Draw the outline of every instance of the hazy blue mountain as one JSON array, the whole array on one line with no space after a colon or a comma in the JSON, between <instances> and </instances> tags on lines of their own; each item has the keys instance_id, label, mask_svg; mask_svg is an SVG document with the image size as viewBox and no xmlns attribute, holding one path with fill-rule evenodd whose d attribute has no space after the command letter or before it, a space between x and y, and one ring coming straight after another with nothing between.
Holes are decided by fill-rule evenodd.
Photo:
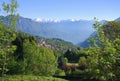
<instances>
[{"instance_id":1,"label":"hazy blue mountain","mask_svg":"<svg viewBox=\"0 0 120 81\"><path fill-rule=\"evenodd\" d=\"M18 30L20 30L27 33L37 36L40 36L48 38L59 38L64 40L69 41L75 44L79 44L77 43L82 42L85 40L92 34L94 30L93 30L92 26L94 22L95 21L89 20L91 21L85 20L74 20L76 21L70 20L63 20L58 22L54 21L44 21L38 22L34 20L28 18L20 17L17 21L18 26Z\"/></svg>"},{"instance_id":2,"label":"hazy blue mountain","mask_svg":"<svg viewBox=\"0 0 120 81\"><path fill-rule=\"evenodd\" d=\"M120 21L120 17L116 19L116 21Z\"/></svg>"},{"instance_id":3,"label":"hazy blue mountain","mask_svg":"<svg viewBox=\"0 0 120 81\"><path fill-rule=\"evenodd\" d=\"M86 48L84 47L89 47L90 45L88 41L90 39L93 37L97 37L97 36L96 32L93 32L86 40L81 43L77 44L80 46Z\"/></svg>"}]
</instances>

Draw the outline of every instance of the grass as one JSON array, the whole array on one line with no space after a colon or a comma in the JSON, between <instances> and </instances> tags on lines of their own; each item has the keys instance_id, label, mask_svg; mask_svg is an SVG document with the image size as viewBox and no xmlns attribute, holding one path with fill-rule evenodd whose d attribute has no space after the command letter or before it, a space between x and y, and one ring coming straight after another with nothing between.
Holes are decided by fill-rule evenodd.
<instances>
[{"instance_id":1,"label":"grass","mask_svg":"<svg viewBox=\"0 0 120 81\"><path fill-rule=\"evenodd\" d=\"M50 77L52 76L48 77L44 76L40 76L26 75L14 75L12 76L8 76L4 77L4 78L3 80L0 76L0 81L68 81L63 79L58 78Z\"/></svg>"},{"instance_id":2,"label":"grass","mask_svg":"<svg viewBox=\"0 0 120 81\"><path fill-rule=\"evenodd\" d=\"M77 63L67 63L68 66L75 65L77 67L80 65Z\"/></svg>"}]
</instances>

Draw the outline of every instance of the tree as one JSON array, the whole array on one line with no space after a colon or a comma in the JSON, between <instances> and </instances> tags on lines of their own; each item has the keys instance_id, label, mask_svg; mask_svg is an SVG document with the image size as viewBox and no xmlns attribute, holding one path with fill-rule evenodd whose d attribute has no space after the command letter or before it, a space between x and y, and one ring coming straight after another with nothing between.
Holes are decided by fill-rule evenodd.
<instances>
[{"instance_id":1,"label":"tree","mask_svg":"<svg viewBox=\"0 0 120 81\"><path fill-rule=\"evenodd\" d=\"M92 39L93 42L93 46L89 47L87 53L88 51L88 56L90 56L92 58L91 63L92 67L91 65L90 72L92 72L95 74L91 77L101 80L99 81L107 81L112 80L114 76L115 76L113 71L112 70L112 66L114 62L115 64L116 58L115 59L116 53L116 49L114 47L113 43L111 43L109 39L105 37L105 32L103 30L102 26L98 21L95 17L95 19L96 23L94 25L95 31L96 29L97 37ZM99 41L99 45L98 43Z\"/></svg>"},{"instance_id":2,"label":"tree","mask_svg":"<svg viewBox=\"0 0 120 81\"><path fill-rule=\"evenodd\" d=\"M41 74L44 75L48 76L53 75L54 75L54 74L56 70L57 66L56 61L57 63L57 59L55 58L54 51L45 47L40 47L39 50L39 58L40 58L38 62L40 63L40 65L39 69Z\"/></svg>"},{"instance_id":3,"label":"tree","mask_svg":"<svg viewBox=\"0 0 120 81\"><path fill-rule=\"evenodd\" d=\"M8 71L7 66L7 62L9 59L11 55L10 54L14 52L12 51L14 51L16 47L10 43L16 38L16 34L9 28L12 28L16 26L16 20L18 16L15 15L16 10L18 6L17 5L17 1L13 0L11 0L11 3L10 4L6 4L4 1L2 5L3 6L3 10L7 13L8 18L10 19L8 24L7 25L7 26L2 23L0 23L0 46L1 44L0 49L0 63L1 61L0 65L1 64L0 68L1 74L1 76L5 76L3 75Z\"/></svg>"},{"instance_id":4,"label":"tree","mask_svg":"<svg viewBox=\"0 0 120 81\"><path fill-rule=\"evenodd\" d=\"M68 60L65 56L64 60L64 64L67 64L68 62Z\"/></svg>"},{"instance_id":5,"label":"tree","mask_svg":"<svg viewBox=\"0 0 120 81\"><path fill-rule=\"evenodd\" d=\"M23 67L25 74L28 73L32 73L36 75L43 75L47 76L52 75L54 74L57 67L57 63L56 65L57 60L54 54L54 51L45 47L38 47L35 41L31 41L26 39L25 41L24 39L23 46L23 60L24 64Z\"/></svg>"},{"instance_id":6,"label":"tree","mask_svg":"<svg viewBox=\"0 0 120 81\"><path fill-rule=\"evenodd\" d=\"M5 76L3 75L7 72L5 71L9 71L8 70L6 66L7 66L7 60L8 62L11 56L11 52L12 54L16 48L16 46L12 45L11 46L11 42L16 38L15 32L14 34L13 31L11 29L7 29L5 25L1 24L0 25L0 63L1 65L0 66L1 70L0 68L1 72L1 76Z\"/></svg>"},{"instance_id":7,"label":"tree","mask_svg":"<svg viewBox=\"0 0 120 81\"><path fill-rule=\"evenodd\" d=\"M78 62L80 57L83 56L87 56L85 50L86 49L84 49L80 48L82 49L72 50L67 50L64 55L64 57L66 57L67 58L69 62L74 63Z\"/></svg>"},{"instance_id":8,"label":"tree","mask_svg":"<svg viewBox=\"0 0 120 81\"><path fill-rule=\"evenodd\" d=\"M78 62L80 69L84 70L85 68L86 70L87 63L85 62L87 62L85 57L80 57L79 61Z\"/></svg>"},{"instance_id":9,"label":"tree","mask_svg":"<svg viewBox=\"0 0 120 81\"><path fill-rule=\"evenodd\" d=\"M7 4L4 2L2 3L3 9L6 13L6 18L7 16L8 20L6 24L11 28L15 29L16 25L16 21L19 16L19 14L16 14L16 13L18 6L17 0L11 0L9 4Z\"/></svg>"},{"instance_id":10,"label":"tree","mask_svg":"<svg viewBox=\"0 0 120 81\"><path fill-rule=\"evenodd\" d=\"M103 30L105 34L105 37L109 38L112 42L113 41L117 38L120 38L120 31L119 33L120 29L120 21L110 21L108 22L102 26Z\"/></svg>"},{"instance_id":11,"label":"tree","mask_svg":"<svg viewBox=\"0 0 120 81\"><path fill-rule=\"evenodd\" d=\"M119 68L120 70L119 62L120 64L120 31L119 33L120 29L120 21L110 21L108 22L102 26L103 30L105 34L105 37L109 39L112 44L114 45L114 49L116 50L115 58L113 58L117 61L113 64L113 68L112 66L113 70L112 70L116 76L115 77L114 81L119 81L120 79L119 75L120 73Z\"/></svg>"},{"instance_id":12,"label":"tree","mask_svg":"<svg viewBox=\"0 0 120 81\"><path fill-rule=\"evenodd\" d=\"M27 39L23 41L23 53L22 51L23 55L23 69L24 75L26 73L30 73L32 71L32 67L36 64L38 60L37 61L38 57L37 54L38 56L37 49L38 49L37 46L36 42L33 40L31 41Z\"/></svg>"}]
</instances>

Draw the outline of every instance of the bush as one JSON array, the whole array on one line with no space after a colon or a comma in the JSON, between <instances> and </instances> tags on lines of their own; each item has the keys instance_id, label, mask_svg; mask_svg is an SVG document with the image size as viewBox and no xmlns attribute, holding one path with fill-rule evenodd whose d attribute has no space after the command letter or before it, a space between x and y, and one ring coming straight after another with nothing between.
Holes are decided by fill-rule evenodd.
<instances>
[{"instance_id":1,"label":"bush","mask_svg":"<svg viewBox=\"0 0 120 81\"><path fill-rule=\"evenodd\" d=\"M66 76L64 70L58 69L57 69L55 73L55 76Z\"/></svg>"}]
</instances>

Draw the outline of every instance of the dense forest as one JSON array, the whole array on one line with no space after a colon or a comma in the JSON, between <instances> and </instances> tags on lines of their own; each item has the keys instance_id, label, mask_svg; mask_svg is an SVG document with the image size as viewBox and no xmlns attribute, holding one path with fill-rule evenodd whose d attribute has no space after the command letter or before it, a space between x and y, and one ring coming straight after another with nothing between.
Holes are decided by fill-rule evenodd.
<instances>
[{"instance_id":1,"label":"dense forest","mask_svg":"<svg viewBox=\"0 0 120 81\"><path fill-rule=\"evenodd\" d=\"M88 41L89 43L89 47L84 48L77 46L76 46L69 42L67 42L63 40L54 38L55 39L48 39L43 37L33 36L29 34L27 34L21 31L17 31L16 28L16 21L19 16L16 12L17 7L18 9L18 4L16 0L11 0L11 3L7 4L4 1L2 5L4 12L6 12L8 18L8 22L4 22L4 16L0 18L0 81L120 81L120 31L120 21L109 21L103 24L99 23L97 19L95 18L94 17L95 23L96 24L93 24L95 31L96 35L91 37Z\"/></svg>"}]
</instances>

